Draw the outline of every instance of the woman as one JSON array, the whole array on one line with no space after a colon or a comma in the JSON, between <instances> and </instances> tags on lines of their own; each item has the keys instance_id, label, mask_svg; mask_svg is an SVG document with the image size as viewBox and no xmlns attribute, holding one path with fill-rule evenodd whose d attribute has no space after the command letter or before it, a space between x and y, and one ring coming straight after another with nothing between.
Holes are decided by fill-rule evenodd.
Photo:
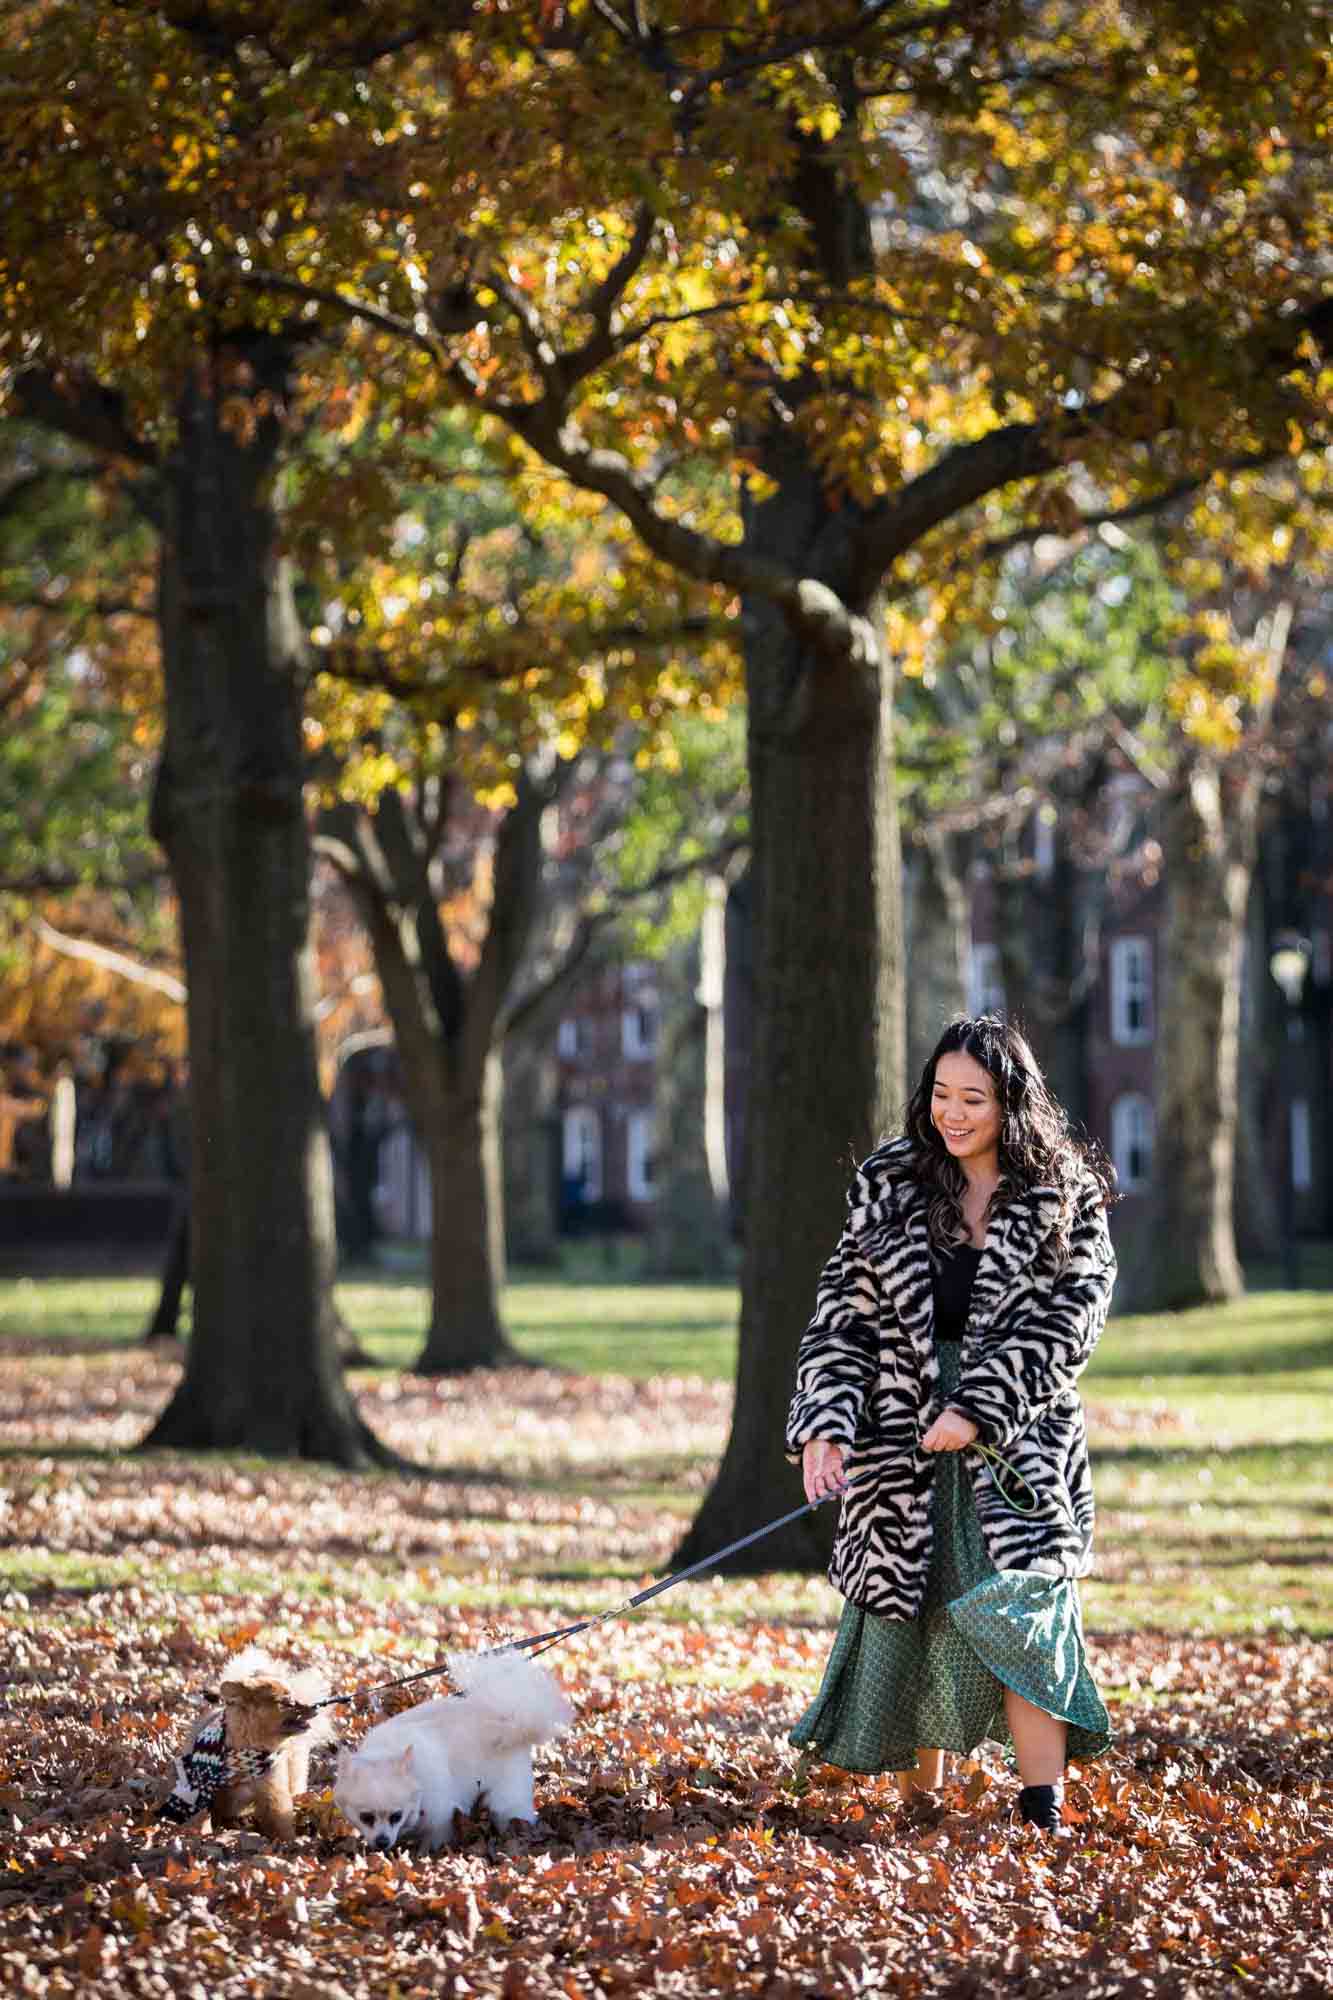
<instances>
[{"instance_id":1,"label":"woman","mask_svg":"<svg viewBox=\"0 0 1333 2000\"><path fill-rule=\"evenodd\" d=\"M897 1771L905 1799L941 1784L947 1749L967 1753L988 1735L1015 1747L1023 1819L1048 1831L1058 1824L1065 1762L1099 1755L1111 1741L1108 1718L1087 1666L1075 1578L1089 1573L1093 1508L1084 1417L1075 1383L1106 1321L1115 1268L1105 1213L1112 1197L1109 1170L1071 1131L1022 1035L999 1018L957 1020L945 1030L908 1107L905 1136L880 1148L858 1168L843 1235L821 1278L815 1314L801 1344L786 1449L801 1462L809 1500L844 1495L830 1578L848 1599L818 1697L791 1735L813 1755L856 1772Z\"/></svg>"}]
</instances>

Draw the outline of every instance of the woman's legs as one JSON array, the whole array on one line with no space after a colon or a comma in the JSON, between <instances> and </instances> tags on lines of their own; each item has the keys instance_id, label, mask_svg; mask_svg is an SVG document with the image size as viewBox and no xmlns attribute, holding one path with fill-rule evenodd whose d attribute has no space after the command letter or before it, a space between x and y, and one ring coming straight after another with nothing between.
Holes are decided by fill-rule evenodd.
<instances>
[{"instance_id":1,"label":"woman's legs","mask_svg":"<svg viewBox=\"0 0 1333 2000\"><path fill-rule=\"evenodd\" d=\"M1024 1787L1061 1785L1063 1781L1066 1757L1067 1723L1032 1704L1012 1689L1005 1687L1005 1712L1014 1743L1020 1777ZM945 1779L946 1753L938 1747L918 1747L916 1768L896 1774L901 1795L907 1802L920 1794L937 1790Z\"/></svg>"},{"instance_id":2,"label":"woman's legs","mask_svg":"<svg viewBox=\"0 0 1333 2000\"><path fill-rule=\"evenodd\" d=\"M1005 1687L1005 1712L1014 1743L1019 1772L1024 1786L1059 1784L1063 1781L1066 1757L1067 1726L1064 1721L1035 1706L1011 1688Z\"/></svg>"},{"instance_id":3,"label":"woman's legs","mask_svg":"<svg viewBox=\"0 0 1333 2000\"><path fill-rule=\"evenodd\" d=\"M906 1802L922 1793L936 1790L942 1784L945 1772L945 1752L939 1748L919 1746L915 1770L896 1773L901 1796Z\"/></svg>"}]
</instances>

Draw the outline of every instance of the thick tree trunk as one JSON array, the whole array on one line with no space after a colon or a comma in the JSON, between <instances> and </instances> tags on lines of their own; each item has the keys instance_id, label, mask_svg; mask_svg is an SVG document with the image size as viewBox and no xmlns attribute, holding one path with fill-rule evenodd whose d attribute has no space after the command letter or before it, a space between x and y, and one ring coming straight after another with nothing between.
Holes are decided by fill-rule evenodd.
<instances>
[{"instance_id":1,"label":"thick tree trunk","mask_svg":"<svg viewBox=\"0 0 1333 2000\"><path fill-rule=\"evenodd\" d=\"M1222 772L1206 753L1192 750L1183 758L1164 805L1164 872L1168 888L1157 1052L1153 1304L1161 1310L1238 1297L1244 1288L1231 1224L1238 1085L1239 963L1253 857L1256 798L1253 778L1238 780L1223 790Z\"/></svg>"},{"instance_id":2,"label":"thick tree trunk","mask_svg":"<svg viewBox=\"0 0 1333 2000\"><path fill-rule=\"evenodd\" d=\"M967 977L971 930L971 916L961 839L927 826L920 828L906 849L905 891L907 1080L910 1089L918 1079L947 1021L967 1012Z\"/></svg>"},{"instance_id":3,"label":"thick tree trunk","mask_svg":"<svg viewBox=\"0 0 1333 2000\"><path fill-rule=\"evenodd\" d=\"M504 1273L503 1194L501 1183L499 1130L502 1072L499 1051L491 1051L479 1084L439 1082L424 1116L417 1110L430 1161L432 1220L431 1254L432 1318L423 1349L413 1368L417 1373L440 1374L519 1363L523 1358L510 1344L499 1315L498 1296Z\"/></svg>"},{"instance_id":4,"label":"thick tree trunk","mask_svg":"<svg viewBox=\"0 0 1333 2000\"><path fill-rule=\"evenodd\" d=\"M309 853L303 798L299 636L279 560L265 487L277 442L268 421L248 443L220 424L216 401L198 387L183 400L179 443L167 475L159 602L168 730L154 798L155 826L169 857L180 906L188 991L193 1146L190 1265L194 1289L193 1330L184 1377L146 1444L302 1456L361 1466L382 1454L356 1413L340 1370L332 1289L335 1261L331 1167L315 1069L312 968L308 949Z\"/></svg>"},{"instance_id":5,"label":"thick tree trunk","mask_svg":"<svg viewBox=\"0 0 1333 2000\"><path fill-rule=\"evenodd\" d=\"M659 969L661 1017L655 1074L655 1152L658 1165L653 1216L645 1251L644 1275L665 1278L695 1278L721 1275L728 1267L729 1237L725 1182L720 1192L715 1187L708 1146L710 1058L721 1052L710 1050L710 1011L701 987L701 945L697 937L673 947Z\"/></svg>"},{"instance_id":6,"label":"thick tree trunk","mask_svg":"<svg viewBox=\"0 0 1333 2000\"><path fill-rule=\"evenodd\" d=\"M864 657L816 655L766 603L746 605L756 1008L748 1119L743 1287L736 1401L732 1430L718 1477L678 1555L682 1561L705 1555L789 1507L800 1489L783 1453L784 1423L800 1336L812 1308L819 1271L841 1233L851 1167L887 1129L899 1102L903 1064L900 850L892 752L892 677L873 615L863 620ZM750 525L750 545L837 589L848 590L848 512L830 508L814 469L787 454L778 495L757 509ZM819 1565L825 1559L833 1522L822 1514L808 1517L732 1559L728 1566L748 1570Z\"/></svg>"}]
</instances>

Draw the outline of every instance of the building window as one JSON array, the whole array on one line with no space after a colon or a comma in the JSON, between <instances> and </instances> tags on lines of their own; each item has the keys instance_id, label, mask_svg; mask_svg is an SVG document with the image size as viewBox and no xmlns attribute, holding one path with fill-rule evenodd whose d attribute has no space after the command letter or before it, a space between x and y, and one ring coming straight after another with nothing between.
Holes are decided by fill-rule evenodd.
<instances>
[{"instance_id":1,"label":"building window","mask_svg":"<svg viewBox=\"0 0 1333 2000\"><path fill-rule=\"evenodd\" d=\"M1307 1099L1295 1098L1290 1105L1290 1166L1292 1190L1298 1194L1307 1193L1313 1185L1310 1105Z\"/></svg>"},{"instance_id":2,"label":"building window","mask_svg":"<svg viewBox=\"0 0 1333 2000\"><path fill-rule=\"evenodd\" d=\"M1112 940L1110 958L1111 984L1111 1038L1119 1046L1141 1046L1152 1040L1152 955L1150 939L1142 936L1125 936Z\"/></svg>"},{"instance_id":3,"label":"building window","mask_svg":"<svg viewBox=\"0 0 1333 2000\"><path fill-rule=\"evenodd\" d=\"M635 995L625 1007L622 1014L622 1046L625 1057L630 1060L650 1060L656 1051L658 1031L658 1011L655 996L645 992Z\"/></svg>"},{"instance_id":4,"label":"building window","mask_svg":"<svg viewBox=\"0 0 1333 2000\"><path fill-rule=\"evenodd\" d=\"M575 1106L565 1111L563 1125L563 1173L573 1199L580 1204L601 1201L603 1187L601 1122L598 1114L591 1106Z\"/></svg>"},{"instance_id":5,"label":"building window","mask_svg":"<svg viewBox=\"0 0 1333 2000\"><path fill-rule=\"evenodd\" d=\"M560 1021L557 1032L557 1052L562 1059L577 1060L583 1052L583 1024L576 1017L566 1017Z\"/></svg>"},{"instance_id":6,"label":"building window","mask_svg":"<svg viewBox=\"0 0 1333 2000\"><path fill-rule=\"evenodd\" d=\"M656 1198L653 1114L646 1112L635 1112L630 1114L627 1124L627 1186L630 1199L637 1202L647 1202Z\"/></svg>"},{"instance_id":7,"label":"building window","mask_svg":"<svg viewBox=\"0 0 1333 2000\"><path fill-rule=\"evenodd\" d=\"M993 944L975 944L971 946L969 958L969 1009L973 1016L991 1013L1001 1013L1004 1008L1004 991L1001 978L999 949Z\"/></svg>"},{"instance_id":8,"label":"building window","mask_svg":"<svg viewBox=\"0 0 1333 2000\"><path fill-rule=\"evenodd\" d=\"M1111 1111L1111 1152L1121 1191L1127 1194L1144 1191L1151 1181L1154 1131L1153 1109L1150 1101L1142 1094L1128 1094L1115 1099Z\"/></svg>"}]
</instances>

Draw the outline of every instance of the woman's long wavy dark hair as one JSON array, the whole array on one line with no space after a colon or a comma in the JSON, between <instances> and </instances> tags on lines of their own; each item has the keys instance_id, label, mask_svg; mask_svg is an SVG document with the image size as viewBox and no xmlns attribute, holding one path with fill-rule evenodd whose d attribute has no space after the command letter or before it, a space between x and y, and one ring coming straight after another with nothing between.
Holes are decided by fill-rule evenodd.
<instances>
[{"instance_id":1,"label":"woman's long wavy dark hair","mask_svg":"<svg viewBox=\"0 0 1333 2000\"><path fill-rule=\"evenodd\" d=\"M1029 1044L1016 1027L993 1014L955 1020L947 1026L925 1066L904 1118L905 1134L911 1143L910 1173L927 1192L929 1235L937 1249L968 1240L962 1202L968 1182L930 1118L936 1069L941 1058L952 1053L966 1054L990 1073L1000 1106L999 1162L1001 1179L987 1212L997 1212L1035 1186L1054 1187L1064 1196L1050 1246L1058 1265L1066 1260L1075 1205L1092 1178L1106 1207L1116 1198L1114 1170L1100 1145L1072 1131L1066 1112L1051 1093Z\"/></svg>"}]
</instances>

